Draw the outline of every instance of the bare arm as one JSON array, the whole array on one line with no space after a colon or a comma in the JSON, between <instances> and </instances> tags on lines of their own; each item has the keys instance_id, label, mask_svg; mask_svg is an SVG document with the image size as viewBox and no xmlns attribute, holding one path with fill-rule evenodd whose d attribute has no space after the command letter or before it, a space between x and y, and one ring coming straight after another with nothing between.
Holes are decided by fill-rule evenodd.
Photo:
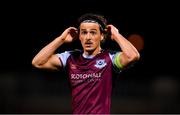
<instances>
[{"instance_id":1,"label":"bare arm","mask_svg":"<svg viewBox=\"0 0 180 115\"><path fill-rule=\"evenodd\" d=\"M62 67L62 64L59 59L57 55L53 53L58 49L56 48L60 47L63 43L72 42L76 35L76 31L77 29L73 27L70 27L66 29L60 36L56 38L46 46L40 50L38 54L34 57L32 61L32 65L37 68L43 69L56 70L57 70Z\"/></svg>"},{"instance_id":2,"label":"bare arm","mask_svg":"<svg viewBox=\"0 0 180 115\"><path fill-rule=\"evenodd\" d=\"M122 52L119 59L121 60L119 60L122 65L122 66L126 66L133 62L137 61L138 59L139 61L140 55L136 48L125 38L120 34L117 28L112 25L108 25L107 28L109 32L110 30L111 34L111 39L115 40L118 44L122 50Z\"/></svg>"}]
</instances>

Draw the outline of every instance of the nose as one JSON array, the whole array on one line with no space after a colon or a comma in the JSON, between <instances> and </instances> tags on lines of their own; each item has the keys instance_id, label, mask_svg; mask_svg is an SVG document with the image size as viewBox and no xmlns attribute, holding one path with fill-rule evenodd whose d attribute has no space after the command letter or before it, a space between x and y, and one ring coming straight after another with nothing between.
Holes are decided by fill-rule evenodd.
<instances>
[{"instance_id":1,"label":"nose","mask_svg":"<svg viewBox=\"0 0 180 115\"><path fill-rule=\"evenodd\" d=\"M89 32L88 32L86 36L86 40L90 40L91 38L91 36Z\"/></svg>"}]
</instances>

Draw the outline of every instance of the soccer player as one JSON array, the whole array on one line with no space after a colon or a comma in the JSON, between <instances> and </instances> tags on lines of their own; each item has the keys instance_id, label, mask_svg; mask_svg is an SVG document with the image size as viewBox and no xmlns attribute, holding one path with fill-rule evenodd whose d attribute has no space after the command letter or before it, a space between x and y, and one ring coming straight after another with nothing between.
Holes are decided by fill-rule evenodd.
<instances>
[{"instance_id":1,"label":"soccer player","mask_svg":"<svg viewBox=\"0 0 180 115\"><path fill-rule=\"evenodd\" d=\"M79 28L71 27L65 29L63 33L55 39L42 49L41 49L37 55L33 58L32 63L35 67L42 69L57 70L64 68L67 70L69 81L71 85L72 97L72 109L74 114L110 114L111 97L112 87L112 73L114 69L120 71L130 65L139 60L140 55L135 47L125 38L121 35L116 27L110 24L107 24L107 20L101 15L97 14L87 13L78 18L78 22ZM79 39L82 45L83 50L76 50L66 51L59 53L54 53L62 44L67 43L73 42L75 39ZM101 48L101 42L105 37L107 33L111 36L108 38L113 40L120 46L119 51L115 51L105 50Z\"/></svg>"}]
</instances>

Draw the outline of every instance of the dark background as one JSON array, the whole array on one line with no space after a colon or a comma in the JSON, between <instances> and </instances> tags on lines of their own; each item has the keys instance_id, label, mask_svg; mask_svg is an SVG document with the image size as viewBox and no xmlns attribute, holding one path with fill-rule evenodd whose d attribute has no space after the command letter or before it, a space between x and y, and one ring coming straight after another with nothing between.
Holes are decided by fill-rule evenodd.
<instances>
[{"instance_id":1,"label":"dark background","mask_svg":"<svg viewBox=\"0 0 180 115\"><path fill-rule=\"evenodd\" d=\"M67 79L63 71L57 72L50 72L36 69L31 66L31 60L38 52L42 48L55 38L61 34L65 28L76 25L76 20L80 15L88 12L101 13L108 19L109 23L114 24L119 30L121 34L127 38L132 34L138 34L144 39L144 46L142 50L140 50L141 58L139 62L133 67L124 71L115 81L115 87L113 88L111 113L180 113L179 86L179 42L178 43L179 35L179 11L178 4L172 1L162 2L146 1L142 2L134 1L119 1L113 0L109 1L97 0L75 0L73 1L61 1L57 2L49 1L36 2L30 1L9 1L1 3L0 14L1 14L0 29L1 27L0 64L0 113L71 113L71 101L70 90L68 86ZM62 51L79 47L75 44L67 44L57 51ZM117 49L116 44L114 43L106 43L108 48Z\"/></svg>"}]
</instances>

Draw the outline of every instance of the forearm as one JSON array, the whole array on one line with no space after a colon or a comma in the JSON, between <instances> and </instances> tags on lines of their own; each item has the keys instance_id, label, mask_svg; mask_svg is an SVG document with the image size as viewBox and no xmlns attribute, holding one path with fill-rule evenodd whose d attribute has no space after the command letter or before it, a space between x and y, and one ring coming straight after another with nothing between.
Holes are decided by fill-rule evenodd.
<instances>
[{"instance_id":1,"label":"forearm","mask_svg":"<svg viewBox=\"0 0 180 115\"><path fill-rule=\"evenodd\" d=\"M48 60L54 53L57 49L59 47L64 43L64 38L63 40L61 36L59 37L58 37L55 39L50 43L42 49L41 49L37 55L33 58L32 63L34 65L41 65L47 62Z\"/></svg>"}]
</instances>

